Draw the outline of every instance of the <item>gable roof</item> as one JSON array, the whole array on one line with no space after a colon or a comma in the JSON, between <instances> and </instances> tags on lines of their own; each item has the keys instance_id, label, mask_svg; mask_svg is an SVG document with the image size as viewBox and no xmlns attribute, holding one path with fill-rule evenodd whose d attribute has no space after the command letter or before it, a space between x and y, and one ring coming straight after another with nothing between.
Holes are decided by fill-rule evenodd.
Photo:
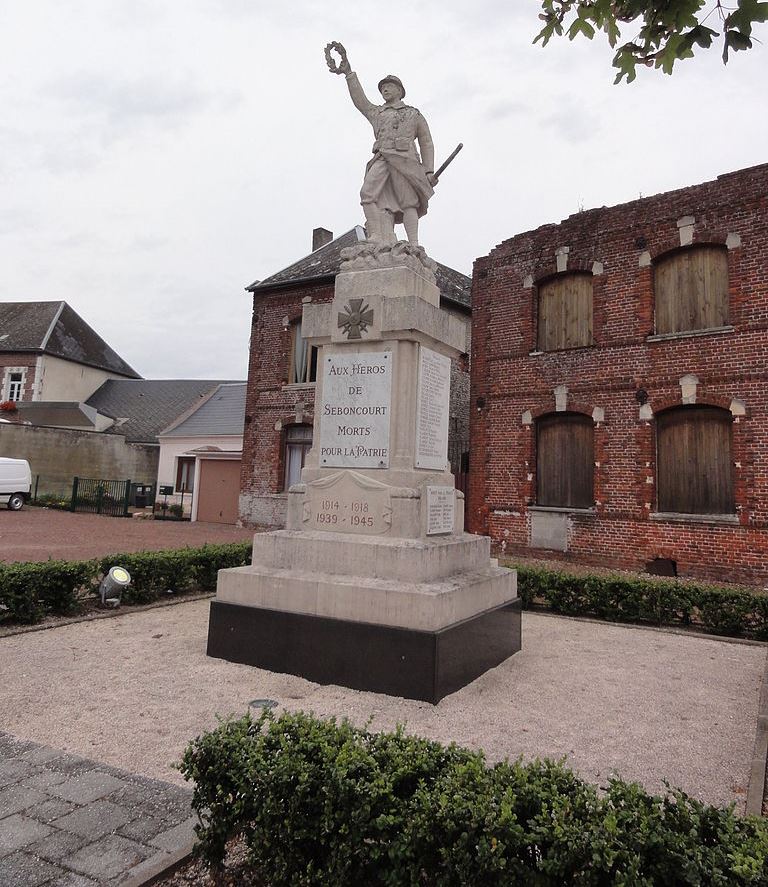
<instances>
[{"instance_id":1,"label":"gable roof","mask_svg":"<svg viewBox=\"0 0 768 887\"><path fill-rule=\"evenodd\" d=\"M257 293L275 289L282 289L310 282L317 282L326 279L330 282L340 270L342 249L355 245L365 239L365 231L360 225L354 228L290 265L261 281L256 281L245 289L250 292ZM437 261L436 282L442 298L465 309L471 309L471 278Z\"/></svg>"},{"instance_id":2,"label":"gable roof","mask_svg":"<svg viewBox=\"0 0 768 887\"><path fill-rule=\"evenodd\" d=\"M188 411L222 384L221 380L113 380L106 381L86 402L103 414L125 422L117 422L109 431L123 435L130 442L157 443L157 435L183 414Z\"/></svg>"},{"instance_id":3,"label":"gable roof","mask_svg":"<svg viewBox=\"0 0 768 887\"><path fill-rule=\"evenodd\" d=\"M224 435L242 436L244 425L246 389L247 385L243 383L223 383L206 399L189 414L162 432L161 437L217 436Z\"/></svg>"},{"instance_id":4,"label":"gable roof","mask_svg":"<svg viewBox=\"0 0 768 887\"><path fill-rule=\"evenodd\" d=\"M12 302L0 303L0 352L30 352L47 354L86 365L131 378L140 378L139 374L128 364L64 301L45 302Z\"/></svg>"}]
</instances>

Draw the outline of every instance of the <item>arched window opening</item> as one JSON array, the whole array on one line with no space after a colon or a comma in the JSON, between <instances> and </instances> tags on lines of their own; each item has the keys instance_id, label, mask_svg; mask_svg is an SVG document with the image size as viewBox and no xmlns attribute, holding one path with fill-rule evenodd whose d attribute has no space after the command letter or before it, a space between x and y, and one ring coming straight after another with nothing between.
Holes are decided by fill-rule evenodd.
<instances>
[{"instance_id":1,"label":"arched window opening","mask_svg":"<svg viewBox=\"0 0 768 887\"><path fill-rule=\"evenodd\" d=\"M728 410L708 406L690 405L664 411L656 417L657 431L657 507L660 512L691 514L731 514L735 512L732 453L732 416Z\"/></svg>"},{"instance_id":2,"label":"arched window opening","mask_svg":"<svg viewBox=\"0 0 768 887\"><path fill-rule=\"evenodd\" d=\"M593 345L593 279L591 274L581 273L572 273L558 276L540 285L538 289L538 348L542 351L562 350Z\"/></svg>"},{"instance_id":3,"label":"arched window opening","mask_svg":"<svg viewBox=\"0 0 768 887\"><path fill-rule=\"evenodd\" d=\"M585 508L594 504L594 426L590 417L574 413L556 413L544 416L537 420L537 504L541 506L572 508Z\"/></svg>"},{"instance_id":4,"label":"arched window opening","mask_svg":"<svg viewBox=\"0 0 768 887\"><path fill-rule=\"evenodd\" d=\"M654 279L656 330L658 334L673 333L716 328L726 326L729 322L728 299L728 264L726 247L717 246L697 246L676 252L661 258L654 266Z\"/></svg>"}]
</instances>

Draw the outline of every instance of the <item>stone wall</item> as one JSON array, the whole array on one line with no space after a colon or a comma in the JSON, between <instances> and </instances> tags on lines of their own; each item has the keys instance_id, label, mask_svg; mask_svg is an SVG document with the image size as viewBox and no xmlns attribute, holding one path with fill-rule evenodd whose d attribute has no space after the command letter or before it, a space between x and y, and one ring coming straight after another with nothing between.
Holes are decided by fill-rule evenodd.
<instances>
[{"instance_id":1,"label":"stone wall","mask_svg":"<svg viewBox=\"0 0 768 887\"><path fill-rule=\"evenodd\" d=\"M40 475L38 493L70 494L74 476L109 479L128 479L138 483L152 484L156 483L159 447L146 444L127 443L121 435L21 425L1 424L0 429L0 456L25 459L30 462L34 492L35 476Z\"/></svg>"},{"instance_id":2,"label":"stone wall","mask_svg":"<svg viewBox=\"0 0 768 887\"><path fill-rule=\"evenodd\" d=\"M675 560L679 573L708 579L765 583L768 576L768 273L768 164L722 176L711 182L617 206L586 211L507 240L474 264L471 384L471 457L467 520L470 531L488 534L507 551L543 554L557 548L574 560L624 568L641 568L654 557ZM656 415L664 409L693 403L731 410L735 513L728 521L701 516L666 519L656 509ZM655 335L653 265L658 258L697 244L715 244L727 249L729 324L723 328L663 336ZM536 508L536 419L562 410L591 416L594 426L594 508L541 517ZM593 345L543 353L537 350L537 285L572 270L590 274L593 285Z\"/></svg>"}]
</instances>

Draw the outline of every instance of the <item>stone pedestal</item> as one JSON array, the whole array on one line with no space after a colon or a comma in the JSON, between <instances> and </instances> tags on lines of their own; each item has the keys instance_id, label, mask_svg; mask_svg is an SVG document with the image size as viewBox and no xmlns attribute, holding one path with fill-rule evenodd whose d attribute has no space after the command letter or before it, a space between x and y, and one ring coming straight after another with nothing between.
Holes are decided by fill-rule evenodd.
<instances>
[{"instance_id":1,"label":"stone pedestal","mask_svg":"<svg viewBox=\"0 0 768 887\"><path fill-rule=\"evenodd\" d=\"M441 309L430 263L420 249L406 249L407 244L381 250L364 243L341 269L332 304L305 305L301 330L310 343L319 347L313 446L302 472L302 481L290 489L287 529L254 536L253 566L221 571L209 626L208 655L307 677L311 680L437 702L520 649L520 609L514 572L499 567L489 556L489 540L463 532L463 495L455 489L447 458L448 402L451 358L465 349L463 323Z\"/></svg>"}]
</instances>

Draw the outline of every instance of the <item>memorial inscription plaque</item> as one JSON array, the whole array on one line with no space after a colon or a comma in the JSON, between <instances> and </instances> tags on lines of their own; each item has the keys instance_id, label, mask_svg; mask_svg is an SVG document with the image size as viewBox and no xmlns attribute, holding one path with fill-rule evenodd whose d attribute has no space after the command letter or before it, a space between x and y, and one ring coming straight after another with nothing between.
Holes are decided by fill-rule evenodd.
<instances>
[{"instance_id":1,"label":"memorial inscription plaque","mask_svg":"<svg viewBox=\"0 0 768 887\"><path fill-rule=\"evenodd\" d=\"M372 535L384 535L390 530L392 521L390 490L388 486L352 471L342 471L333 475L307 484L302 515L304 529Z\"/></svg>"},{"instance_id":2,"label":"memorial inscription plaque","mask_svg":"<svg viewBox=\"0 0 768 887\"><path fill-rule=\"evenodd\" d=\"M450 400L450 380L451 362L449 358L422 346L420 349L417 414L415 467L445 471L447 466L449 406Z\"/></svg>"},{"instance_id":3,"label":"memorial inscription plaque","mask_svg":"<svg viewBox=\"0 0 768 887\"><path fill-rule=\"evenodd\" d=\"M426 535L433 535L449 533L454 532L455 516L455 488L444 486L427 486L427 524Z\"/></svg>"},{"instance_id":4,"label":"memorial inscription plaque","mask_svg":"<svg viewBox=\"0 0 768 887\"><path fill-rule=\"evenodd\" d=\"M388 468L390 455L390 434L392 366L391 351L361 354L327 354L323 361L323 400L320 410L321 426L319 464L324 467L371 468Z\"/></svg>"}]
</instances>

